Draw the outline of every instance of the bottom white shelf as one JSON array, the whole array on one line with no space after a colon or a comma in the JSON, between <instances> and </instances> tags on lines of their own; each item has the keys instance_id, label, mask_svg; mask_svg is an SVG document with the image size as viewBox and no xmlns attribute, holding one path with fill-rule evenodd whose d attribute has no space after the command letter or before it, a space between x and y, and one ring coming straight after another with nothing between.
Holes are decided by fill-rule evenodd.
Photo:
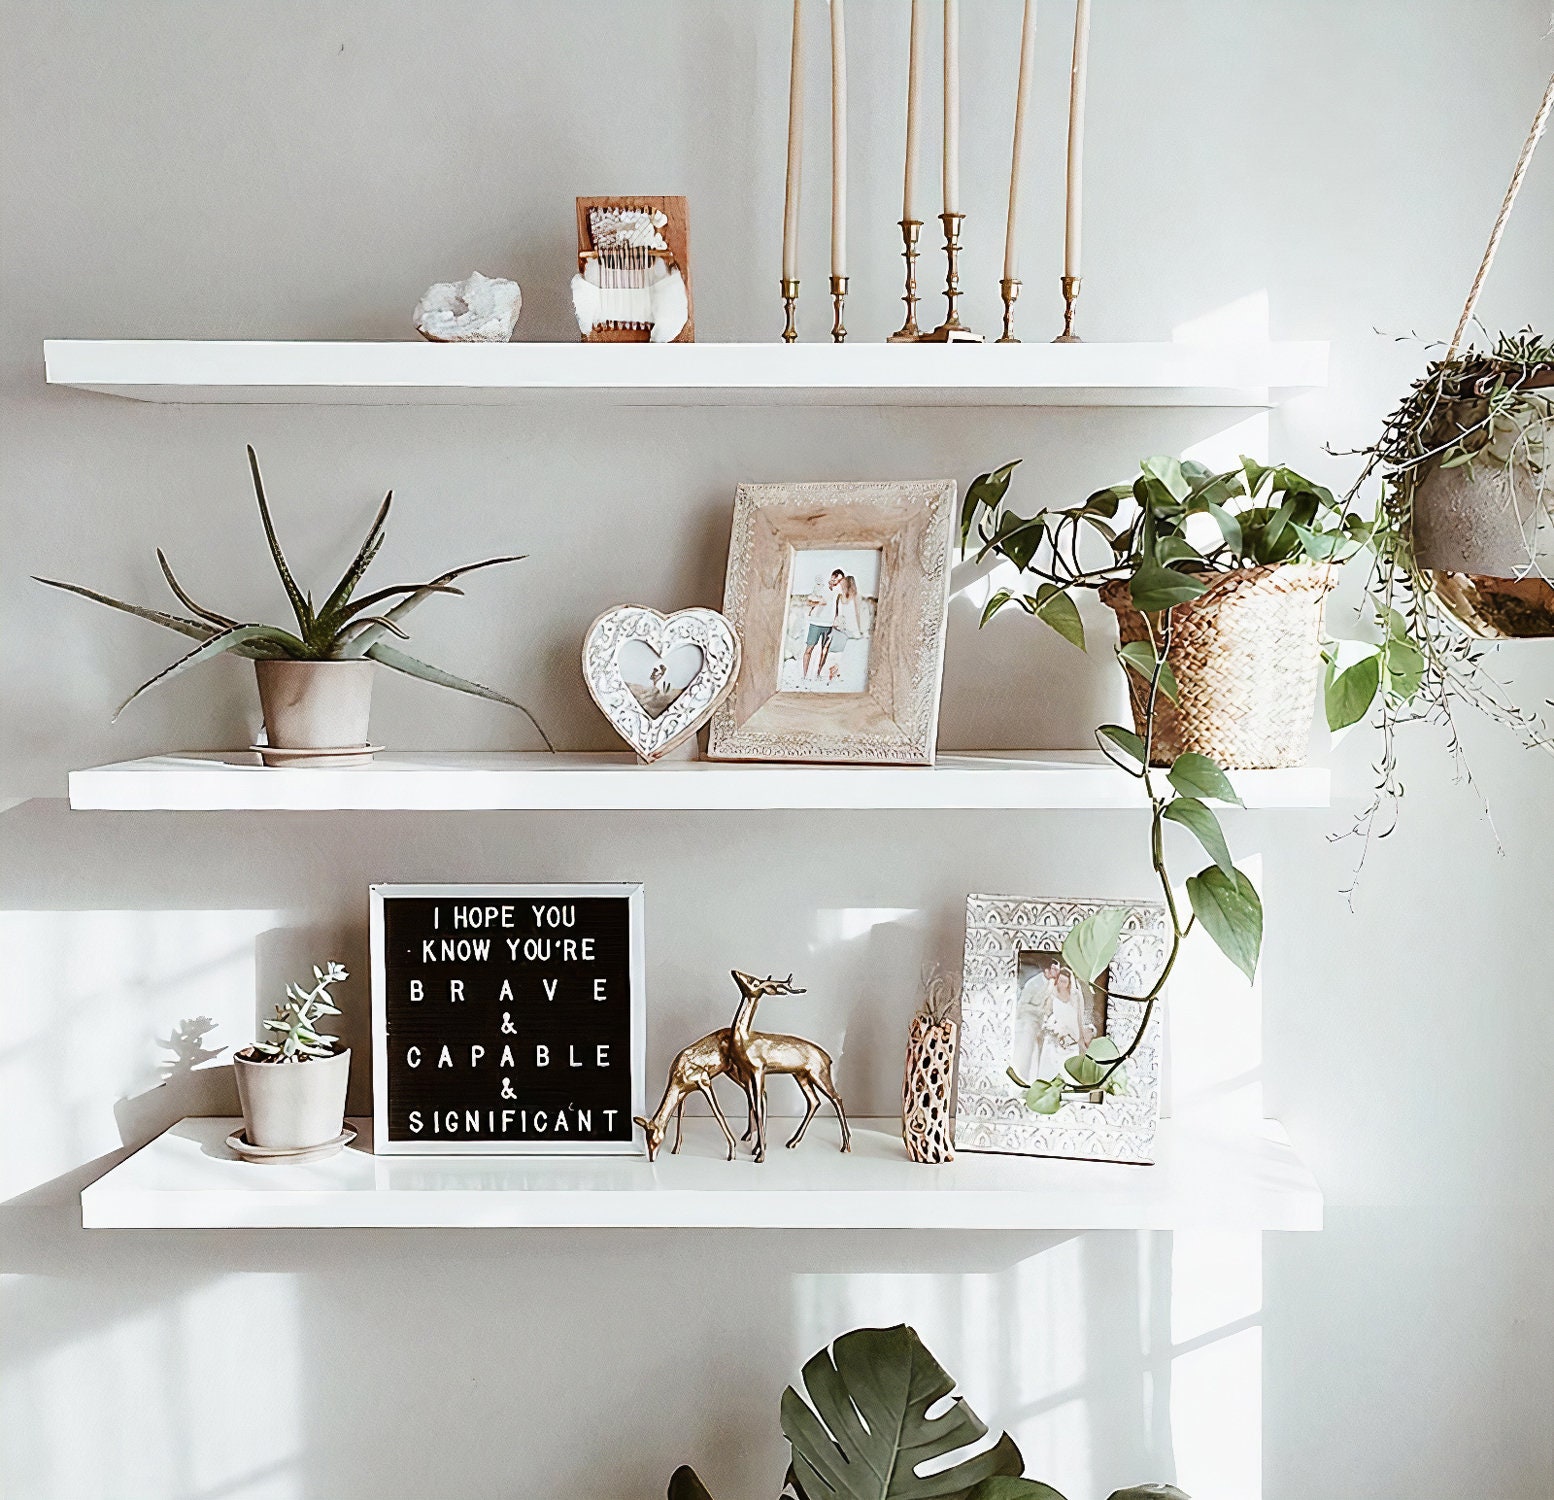
<instances>
[{"instance_id":1,"label":"bottom white shelf","mask_svg":"<svg viewBox=\"0 0 1554 1500\"><path fill-rule=\"evenodd\" d=\"M370 1153L371 1121L353 1121L362 1133L355 1145L329 1161L297 1166L250 1165L232 1155L224 1140L242 1122L225 1118L186 1118L111 1170L80 1195L86 1228L311 1227L625 1227L867 1229L1202 1229L1318 1230L1323 1222L1321 1190L1276 1121L1238 1134L1177 1119L1161 1122L1153 1167L960 1153L952 1164L922 1167L907 1160L894 1119L855 1121L853 1153L838 1152L835 1125L818 1119L797 1151L776 1148L766 1163L724 1161L722 1139L709 1119L688 1121L684 1152L649 1165L645 1158L377 1158ZM772 1139L784 1140L783 1121L772 1121Z\"/></svg>"}]
</instances>

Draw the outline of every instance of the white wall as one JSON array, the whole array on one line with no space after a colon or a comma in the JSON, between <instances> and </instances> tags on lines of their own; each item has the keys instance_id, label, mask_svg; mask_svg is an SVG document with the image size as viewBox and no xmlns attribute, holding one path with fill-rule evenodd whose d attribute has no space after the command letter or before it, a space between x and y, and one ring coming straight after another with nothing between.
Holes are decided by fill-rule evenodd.
<instances>
[{"instance_id":1,"label":"white wall","mask_svg":"<svg viewBox=\"0 0 1554 1500\"><path fill-rule=\"evenodd\" d=\"M159 1075L171 1029L204 1014L217 1047L245 1042L256 1002L305 958L364 960L364 888L370 880L640 878L650 884L651 1068L724 1005L729 965L801 970L855 1110L888 1110L920 960L955 957L966 890L1147 894L1132 816L226 816L72 815L61 799L69 768L169 748L243 744L255 717L243 666L218 665L107 721L120 695L168 658L169 639L27 582L42 572L153 600L160 543L199 592L238 609L274 609L241 452L255 442L299 570L334 567L388 485L399 498L384 580L518 545L534 559L423 615L425 653L525 696L564 746L609 745L575 668L581 630L605 602L716 603L737 479L970 475L1022 453L1024 496L1078 497L1150 452L1241 441L1341 482L1353 466L1322 452L1363 442L1423 359L1391 335L1448 333L1553 56L1543 0L1318 3L1104 0L1094 19L1083 332L1156 339L1203 317L1267 318L1275 336L1333 340L1333 383L1261 424L1220 412L558 411L172 408L45 389L44 336L402 337L423 286L477 267L525 284L524 338L564 338L574 194L638 189L689 194L701 337L773 337L788 22L778 2L6 5L3 160L3 784L0 887L6 1313L0 1471L17 1500L299 1500L303 1497L654 1495L682 1459L725 1495L773 1493L782 1468L775 1402L804 1356L854 1322L909 1318L1041 1473L1079 1499L1173 1472L1203 1497L1541 1497L1554 1477L1550 1051L1551 764L1470 720L1463 736L1503 848L1429 729L1408 737L1403 824L1372 852L1353 913L1342 898L1356 849L1331 843L1367 789L1371 738L1356 733L1335 754L1341 807L1232 820L1237 853L1263 859L1269 909L1262 1084L1329 1194L1321 1235L1257 1236L81 1232L78 1187L180 1114L231 1108L223 1069ZM1114 670L1012 620L979 635L968 600L953 615L942 738L947 747L1077 744L1118 699ZM903 0L853 0L854 337L893 328ZM964 6L969 319L993 326L1018 5L982 0ZM1055 329L1064 36L1072 7L1043 6L1020 330L1037 339ZM1481 308L1488 325L1554 324L1554 155L1536 163ZM494 708L384 683L375 728L400 747L520 745L523 726ZM805 291L824 273L823 64L816 7ZM1554 696L1554 651L1505 652L1526 701ZM801 881L823 839L860 857Z\"/></svg>"}]
</instances>

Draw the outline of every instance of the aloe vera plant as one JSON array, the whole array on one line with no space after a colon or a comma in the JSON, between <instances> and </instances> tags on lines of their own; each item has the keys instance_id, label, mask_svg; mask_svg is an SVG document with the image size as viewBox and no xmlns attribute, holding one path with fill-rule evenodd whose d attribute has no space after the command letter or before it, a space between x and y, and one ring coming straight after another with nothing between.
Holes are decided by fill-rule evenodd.
<instances>
[{"instance_id":1,"label":"aloe vera plant","mask_svg":"<svg viewBox=\"0 0 1554 1500\"><path fill-rule=\"evenodd\" d=\"M413 657L388 639L409 640L403 622L410 612L433 595L463 595L454 581L479 570L523 560L523 555L498 556L453 568L426 582L390 586L359 597L355 593L382 546L393 494L388 492L350 565L320 606L295 582L278 538L254 449L246 450L257 502L269 550L295 619L295 629L243 620L200 605L179 582L161 548L156 553L164 578L185 613L171 613L130 603L80 585L47 578L35 580L162 626L198 642L197 646L135 689L114 714L114 718L150 688L169 681L202 662L227 654L258 660L337 661L369 658L398 673L515 708L526 716L548 748L554 748L530 710L500 692Z\"/></svg>"}]
</instances>

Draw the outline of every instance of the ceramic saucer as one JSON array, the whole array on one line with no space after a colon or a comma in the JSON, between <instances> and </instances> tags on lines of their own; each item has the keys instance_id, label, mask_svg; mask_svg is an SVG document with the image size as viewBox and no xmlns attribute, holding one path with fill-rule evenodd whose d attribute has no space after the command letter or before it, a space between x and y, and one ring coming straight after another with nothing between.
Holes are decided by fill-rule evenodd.
<instances>
[{"instance_id":1,"label":"ceramic saucer","mask_svg":"<svg viewBox=\"0 0 1554 1500\"><path fill-rule=\"evenodd\" d=\"M323 1160L335 1155L356 1138L358 1132L348 1124L336 1138L312 1147L300 1149L268 1148L254 1146L248 1143L244 1130L240 1129L227 1136L227 1145L244 1160L260 1164L293 1164Z\"/></svg>"}]
</instances>

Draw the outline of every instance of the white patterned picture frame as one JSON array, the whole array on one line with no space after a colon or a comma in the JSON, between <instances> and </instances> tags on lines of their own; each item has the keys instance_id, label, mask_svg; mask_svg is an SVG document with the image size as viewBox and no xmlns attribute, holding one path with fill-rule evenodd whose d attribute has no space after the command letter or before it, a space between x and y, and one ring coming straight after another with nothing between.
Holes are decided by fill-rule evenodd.
<instances>
[{"instance_id":1,"label":"white patterned picture frame","mask_svg":"<svg viewBox=\"0 0 1554 1500\"><path fill-rule=\"evenodd\" d=\"M723 609L740 636L744 660L734 690L718 707L711 719L707 755L716 759L837 763L932 765L935 757L952 548L958 515L954 480L741 484L737 487ZM872 633L869 681L864 692L788 692L780 682L791 572L798 554L825 549L866 549L880 552L879 609Z\"/></svg>"},{"instance_id":2,"label":"white patterned picture frame","mask_svg":"<svg viewBox=\"0 0 1554 1500\"><path fill-rule=\"evenodd\" d=\"M1161 1088L1161 1004L1156 1004L1141 1042L1126 1064L1127 1093L1106 1095L1101 1103L1065 1102L1053 1116L1031 1112L1007 1071L1012 1050L1020 954L1057 951L1078 922L1103 909L1123 909L1127 917L1110 967L1105 1031L1125 1050L1137 1036L1144 1006L1118 997L1146 993L1164 966L1169 944L1169 923L1164 905L1090 900L1042 900L975 894L968 897L954 1143L959 1150L1150 1164L1159 1116Z\"/></svg>"},{"instance_id":3,"label":"white patterned picture frame","mask_svg":"<svg viewBox=\"0 0 1554 1500\"><path fill-rule=\"evenodd\" d=\"M697 607L667 615L646 606L624 605L608 609L593 622L583 640L582 669L587 688L605 717L645 763L653 762L697 733L732 689L741 663L739 638L728 620L715 610ZM681 645L695 646L702 654L701 668L660 715L650 716L625 682L618 660L621 647L629 641L638 641L652 648L662 659Z\"/></svg>"}]
</instances>

